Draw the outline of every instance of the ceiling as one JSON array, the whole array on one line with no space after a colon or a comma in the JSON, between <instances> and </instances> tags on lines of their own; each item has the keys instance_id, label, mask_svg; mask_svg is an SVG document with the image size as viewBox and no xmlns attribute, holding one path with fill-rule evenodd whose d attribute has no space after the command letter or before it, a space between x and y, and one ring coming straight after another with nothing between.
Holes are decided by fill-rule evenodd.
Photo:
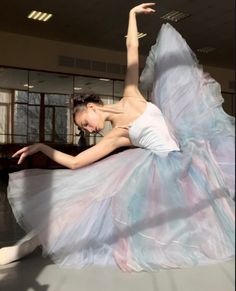
<instances>
[{"instance_id":1,"label":"ceiling","mask_svg":"<svg viewBox=\"0 0 236 291\"><path fill-rule=\"evenodd\" d=\"M127 30L128 11L132 6L142 3L138 1L120 0L91 0L87 1L77 0L26 0L22 1L10 0L1 0L0 19L0 31L4 31L34 36L42 38L69 42L83 45L110 49L118 51L126 51L124 35L125 37ZM146 57L152 44L154 44L157 34L163 21L160 17L172 10L177 10L191 14L191 16L177 23L171 23L183 36L196 54L202 64L222 67L234 69L235 65L235 17L234 0L228 0L222 1L218 0L159 0L156 7L157 13L150 15L142 15L138 16L138 27L140 32L147 33L146 37L140 39L140 53ZM47 22L41 22L27 19L27 15L32 11L30 10L35 10L52 13L53 17ZM197 49L208 46L216 48L213 52L206 54L197 52Z\"/></svg>"}]
</instances>

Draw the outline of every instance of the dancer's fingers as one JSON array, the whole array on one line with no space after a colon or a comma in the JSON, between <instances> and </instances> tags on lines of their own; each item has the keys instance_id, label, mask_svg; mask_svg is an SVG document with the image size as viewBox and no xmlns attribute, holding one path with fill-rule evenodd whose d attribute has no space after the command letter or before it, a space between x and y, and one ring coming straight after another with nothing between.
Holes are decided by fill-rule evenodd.
<instances>
[{"instance_id":1,"label":"dancer's fingers","mask_svg":"<svg viewBox=\"0 0 236 291\"><path fill-rule=\"evenodd\" d=\"M26 153L22 153L19 159L18 164L21 164L27 155Z\"/></svg>"},{"instance_id":2,"label":"dancer's fingers","mask_svg":"<svg viewBox=\"0 0 236 291\"><path fill-rule=\"evenodd\" d=\"M18 151L12 155L12 158L17 157L19 155L19 151Z\"/></svg>"},{"instance_id":3,"label":"dancer's fingers","mask_svg":"<svg viewBox=\"0 0 236 291\"><path fill-rule=\"evenodd\" d=\"M153 2L151 3L145 3L144 2L143 7L153 6L157 4Z\"/></svg>"},{"instance_id":4,"label":"dancer's fingers","mask_svg":"<svg viewBox=\"0 0 236 291\"><path fill-rule=\"evenodd\" d=\"M151 12L156 12L156 10L149 8L145 10L147 11L146 12L150 13Z\"/></svg>"},{"instance_id":5,"label":"dancer's fingers","mask_svg":"<svg viewBox=\"0 0 236 291\"><path fill-rule=\"evenodd\" d=\"M151 6L153 6L157 4L155 3L144 3L142 6L143 10L144 8L144 13L152 13L156 12L156 10L152 8L148 7Z\"/></svg>"},{"instance_id":6,"label":"dancer's fingers","mask_svg":"<svg viewBox=\"0 0 236 291\"><path fill-rule=\"evenodd\" d=\"M17 151L17 152L12 155L12 157L16 157L27 150L26 149L25 147L21 149Z\"/></svg>"},{"instance_id":7,"label":"dancer's fingers","mask_svg":"<svg viewBox=\"0 0 236 291\"><path fill-rule=\"evenodd\" d=\"M156 5L156 3L154 2L151 2L147 3L142 4L145 6L149 6Z\"/></svg>"}]
</instances>

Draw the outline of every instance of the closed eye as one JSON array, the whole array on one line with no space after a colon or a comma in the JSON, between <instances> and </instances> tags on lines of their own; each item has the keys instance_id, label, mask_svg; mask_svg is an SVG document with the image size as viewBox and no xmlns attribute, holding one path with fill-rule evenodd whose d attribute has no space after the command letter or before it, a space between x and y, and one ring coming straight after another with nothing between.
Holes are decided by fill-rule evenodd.
<instances>
[{"instance_id":1,"label":"closed eye","mask_svg":"<svg viewBox=\"0 0 236 291\"><path fill-rule=\"evenodd\" d=\"M87 126L87 122L82 122L81 125L81 127L85 128L83 127Z\"/></svg>"}]
</instances>

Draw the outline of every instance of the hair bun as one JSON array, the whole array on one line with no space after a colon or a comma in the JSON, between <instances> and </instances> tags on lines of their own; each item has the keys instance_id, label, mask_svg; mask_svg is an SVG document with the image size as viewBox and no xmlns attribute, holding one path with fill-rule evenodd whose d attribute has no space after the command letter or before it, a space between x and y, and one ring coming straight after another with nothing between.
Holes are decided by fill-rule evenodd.
<instances>
[{"instance_id":1,"label":"hair bun","mask_svg":"<svg viewBox=\"0 0 236 291\"><path fill-rule=\"evenodd\" d=\"M103 103L99 96L93 93L77 93L73 95L73 99L74 107L78 105L81 105L89 103L89 102L103 104Z\"/></svg>"}]
</instances>

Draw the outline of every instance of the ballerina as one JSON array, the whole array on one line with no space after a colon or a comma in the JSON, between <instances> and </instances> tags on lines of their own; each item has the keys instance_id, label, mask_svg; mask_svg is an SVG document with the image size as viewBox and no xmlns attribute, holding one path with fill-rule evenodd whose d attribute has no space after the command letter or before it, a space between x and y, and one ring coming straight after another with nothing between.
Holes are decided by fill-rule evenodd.
<instances>
[{"instance_id":1,"label":"ballerina","mask_svg":"<svg viewBox=\"0 0 236 291\"><path fill-rule=\"evenodd\" d=\"M152 90L151 98L152 102L147 102L138 89L139 76L138 45L136 14L154 14L154 3L145 3L130 9L126 44L127 48L127 68L123 96L118 103L110 105L102 105L91 96L83 101L77 100L74 109L74 120L77 126L90 132L98 132L103 129L106 121L111 123L112 129L99 143L74 157L63 153L41 143L25 147L15 153L13 157L19 156L19 165L28 156L40 151L53 160L69 169L52 171L35 169L10 174L8 197L17 221L28 234L18 245L0 249L0 264L6 264L25 256L41 244L45 255L49 255L54 262L62 266L74 266L80 268L91 264L104 265L116 265L125 271L136 271L183 267L216 262L229 259L234 256L234 175L234 160L232 156L234 152L234 119L223 112L219 85L211 78L204 74L193 53L175 29L168 24L163 25L159 34L157 43L151 50L141 77L142 85ZM105 157L116 149L125 146L135 147L114 155ZM23 186L27 180L30 187Z\"/></svg>"}]
</instances>

